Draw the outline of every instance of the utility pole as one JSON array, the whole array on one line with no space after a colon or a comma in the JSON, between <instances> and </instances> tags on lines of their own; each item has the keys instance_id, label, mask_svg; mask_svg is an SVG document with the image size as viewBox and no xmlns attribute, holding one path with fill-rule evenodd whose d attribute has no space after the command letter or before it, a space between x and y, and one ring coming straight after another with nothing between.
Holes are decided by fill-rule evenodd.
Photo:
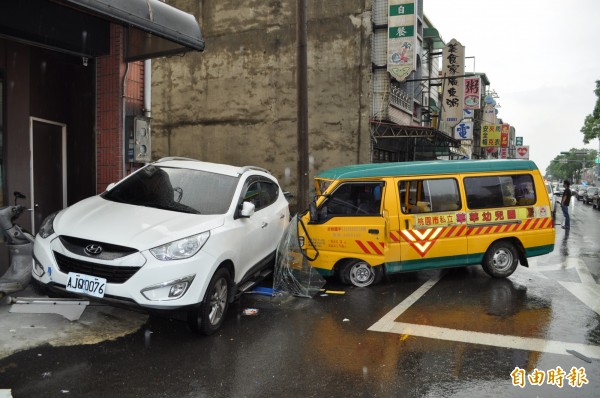
<instances>
[{"instance_id":1,"label":"utility pole","mask_svg":"<svg viewBox=\"0 0 600 398\"><path fill-rule=\"evenodd\" d=\"M308 208L309 165L308 156L308 109L307 86L307 29L306 0L296 0L297 5L296 20L297 56L297 146L298 154L297 177L297 200L298 214Z\"/></svg>"}]
</instances>

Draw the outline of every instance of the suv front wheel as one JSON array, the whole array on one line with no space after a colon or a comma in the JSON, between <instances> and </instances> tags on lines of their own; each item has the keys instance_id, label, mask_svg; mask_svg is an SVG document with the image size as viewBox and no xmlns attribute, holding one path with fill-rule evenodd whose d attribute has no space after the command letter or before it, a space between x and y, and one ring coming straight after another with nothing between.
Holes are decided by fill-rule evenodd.
<instances>
[{"instance_id":1,"label":"suv front wheel","mask_svg":"<svg viewBox=\"0 0 600 398\"><path fill-rule=\"evenodd\" d=\"M224 267L216 271L211 280L208 287L203 300L199 307L193 310L188 313L188 323L191 329L195 332L207 335L211 335L219 329L224 320L229 304L231 281L230 273Z\"/></svg>"}]
</instances>

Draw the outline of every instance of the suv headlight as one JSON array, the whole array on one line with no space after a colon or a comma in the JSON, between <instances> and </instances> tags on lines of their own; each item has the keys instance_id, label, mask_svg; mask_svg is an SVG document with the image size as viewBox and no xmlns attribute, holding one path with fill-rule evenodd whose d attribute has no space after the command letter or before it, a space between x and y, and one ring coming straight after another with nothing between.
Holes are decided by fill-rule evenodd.
<instances>
[{"instance_id":1,"label":"suv headlight","mask_svg":"<svg viewBox=\"0 0 600 398\"><path fill-rule=\"evenodd\" d=\"M42 223L38 232L39 235L44 239L54 234L53 223L53 222L59 211L53 213L46 217Z\"/></svg>"},{"instance_id":2,"label":"suv headlight","mask_svg":"<svg viewBox=\"0 0 600 398\"><path fill-rule=\"evenodd\" d=\"M201 249L208 239L211 234L207 231L200 234L188 237L163 245L150 249L150 251L155 258L162 261L176 260L188 258L196 254Z\"/></svg>"}]
</instances>

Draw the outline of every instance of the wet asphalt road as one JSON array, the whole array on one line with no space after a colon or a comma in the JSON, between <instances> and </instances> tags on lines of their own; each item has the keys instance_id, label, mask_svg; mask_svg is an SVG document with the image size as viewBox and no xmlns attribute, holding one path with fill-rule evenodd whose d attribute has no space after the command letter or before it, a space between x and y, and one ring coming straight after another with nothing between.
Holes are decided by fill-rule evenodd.
<instances>
[{"instance_id":1,"label":"wet asphalt road","mask_svg":"<svg viewBox=\"0 0 600 398\"><path fill-rule=\"evenodd\" d=\"M532 259L530 268L519 267L510 278L502 280L491 279L478 267L402 274L369 289L352 288L329 282L326 288L346 291L344 295L320 295L312 299L245 295L231 307L222 331L210 337L199 337L190 332L184 321L153 316L137 331L117 339L96 344L54 347L43 345L0 359L0 389L11 389L13 397L242 397L286 396L307 397L599 397L600 391L600 211L575 201L572 206L572 228L568 234L558 226L554 253ZM531 375L545 375L542 383L525 380L523 388L513 385L521 369ZM576 377L571 381L565 376L562 388L547 381L559 368ZM244 308L258 308L258 315L242 315Z\"/></svg>"}]
</instances>

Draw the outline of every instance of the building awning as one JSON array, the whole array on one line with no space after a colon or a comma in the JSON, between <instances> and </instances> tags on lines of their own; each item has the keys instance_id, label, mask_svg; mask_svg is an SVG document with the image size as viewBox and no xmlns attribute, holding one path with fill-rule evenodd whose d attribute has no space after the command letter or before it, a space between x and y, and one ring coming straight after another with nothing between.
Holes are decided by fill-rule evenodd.
<instances>
[{"instance_id":1,"label":"building awning","mask_svg":"<svg viewBox=\"0 0 600 398\"><path fill-rule=\"evenodd\" d=\"M76 8L124 25L128 28L128 33L126 53L126 60L131 61L181 53L191 50L204 51L205 44L201 34L199 25L194 16L157 0L61 0Z\"/></svg>"},{"instance_id":2,"label":"building awning","mask_svg":"<svg viewBox=\"0 0 600 398\"><path fill-rule=\"evenodd\" d=\"M428 28L424 28L423 31L423 35L424 39L428 39L432 41L433 47L435 49L443 49L445 46L445 44L439 33L439 32L436 28L430 27Z\"/></svg>"},{"instance_id":3,"label":"building awning","mask_svg":"<svg viewBox=\"0 0 600 398\"><path fill-rule=\"evenodd\" d=\"M437 145L456 148L460 147L460 141L432 127L412 126L404 126L391 123L372 121L371 126L371 135L376 140L379 138L427 138L435 141Z\"/></svg>"},{"instance_id":4,"label":"building awning","mask_svg":"<svg viewBox=\"0 0 600 398\"><path fill-rule=\"evenodd\" d=\"M204 45L199 25L194 16L156 0L29 0L19 1L0 2L0 37L74 55L85 57L96 57L106 55L110 52L110 23L117 23L125 26L127 33L125 41L125 60L130 61L139 60L182 53L192 50L203 51Z\"/></svg>"}]
</instances>

